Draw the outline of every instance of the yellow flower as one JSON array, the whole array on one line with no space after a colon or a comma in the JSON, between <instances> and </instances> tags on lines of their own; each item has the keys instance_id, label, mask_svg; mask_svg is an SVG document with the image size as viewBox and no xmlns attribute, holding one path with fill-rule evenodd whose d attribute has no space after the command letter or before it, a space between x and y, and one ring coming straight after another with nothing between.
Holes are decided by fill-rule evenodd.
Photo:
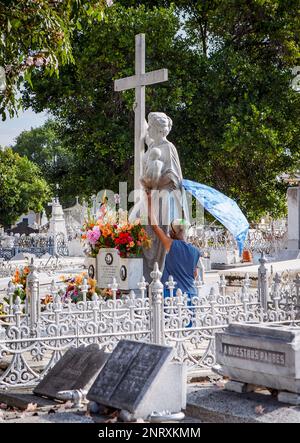
<instances>
[{"instance_id":1,"label":"yellow flower","mask_svg":"<svg viewBox=\"0 0 300 443\"><path fill-rule=\"evenodd\" d=\"M94 293L96 289L96 287L97 281L95 279L89 278L88 280L88 284L90 287L89 291L92 293Z\"/></svg>"},{"instance_id":2,"label":"yellow flower","mask_svg":"<svg viewBox=\"0 0 300 443\"><path fill-rule=\"evenodd\" d=\"M129 247L132 248L136 245L135 244L133 241L129 243Z\"/></svg>"}]
</instances>

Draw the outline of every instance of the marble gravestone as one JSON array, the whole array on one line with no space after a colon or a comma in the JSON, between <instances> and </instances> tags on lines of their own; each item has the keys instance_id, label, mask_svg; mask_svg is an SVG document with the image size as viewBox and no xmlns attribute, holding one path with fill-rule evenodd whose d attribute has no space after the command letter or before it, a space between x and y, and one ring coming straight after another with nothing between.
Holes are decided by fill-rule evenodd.
<instances>
[{"instance_id":1,"label":"marble gravestone","mask_svg":"<svg viewBox=\"0 0 300 443\"><path fill-rule=\"evenodd\" d=\"M38 385L34 388L33 393L37 395L54 399L59 397L57 395L59 391L66 391L84 389L89 388L95 379L108 357L108 354L99 349L98 345L93 344L86 347L82 346L78 348L70 348L50 371L46 375Z\"/></svg>"},{"instance_id":2,"label":"marble gravestone","mask_svg":"<svg viewBox=\"0 0 300 443\"><path fill-rule=\"evenodd\" d=\"M129 414L132 419L142 418L147 419L155 411L162 411L179 412L186 407L186 381L185 366L171 362L174 350L170 347L126 340L121 340L116 347L99 374L87 395L87 399L102 405L115 408Z\"/></svg>"},{"instance_id":3,"label":"marble gravestone","mask_svg":"<svg viewBox=\"0 0 300 443\"><path fill-rule=\"evenodd\" d=\"M119 258L118 251L115 249L109 248L111 249L100 249L99 253L96 260L96 278L100 288L108 288L111 283L113 282L113 278L118 277L119 273Z\"/></svg>"},{"instance_id":4,"label":"marble gravestone","mask_svg":"<svg viewBox=\"0 0 300 443\"><path fill-rule=\"evenodd\" d=\"M250 392L256 386L261 386L279 391L277 400L293 404L300 404L300 327L278 325L256 324L231 324L224 332L216 333L216 357L217 365L212 369L220 374L231 379L226 389L238 392Z\"/></svg>"}]
</instances>

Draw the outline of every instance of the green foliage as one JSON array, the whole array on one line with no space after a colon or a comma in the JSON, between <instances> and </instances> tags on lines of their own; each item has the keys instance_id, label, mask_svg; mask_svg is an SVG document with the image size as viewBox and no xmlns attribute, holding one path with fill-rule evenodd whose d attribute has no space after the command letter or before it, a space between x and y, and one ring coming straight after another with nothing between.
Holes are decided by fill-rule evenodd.
<instances>
[{"instance_id":1,"label":"green foliage","mask_svg":"<svg viewBox=\"0 0 300 443\"><path fill-rule=\"evenodd\" d=\"M0 97L0 113L5 121L7 110L13 116L22 103L16 98L16 89L20 88L25 79L32 87L31 75L34 70L40 70L46 75L58 74L60 66L74 61L72 53L71 38L75 29L80 30L82 18L86 19L90 22L102 19L105 0L96 1L68 0L61 1L45 0L25 0L21 1L9 0L0 2L0 64L5 70L7 87L4 94Z\"/></svg>"},{"instance_id":2,"label":"green foliage","mask_svg":"<svg viewBox=\"0 0 300 443\"><path fill-rule=\"evenodd\" d=\"M291 68L299 63L299 0L278 1L244 0L178 1L175 8L169 1L141 2L125 0L106 10L103 23L85 23L81 31L74 34L72 42L75 64L62 67L59 78L46 78L37 71L33 77L35 88L33 94L29 87L22 98L38 112L48 108L55 115L60 127L60 136L72 157L67 174L73 182L73 195L89 195L105 188L118 190L118 181L128 181L132 186L133 172L134 92L115 93L112 80L134 74L134 35L143 31L147 37L147 71L164 67L170 69L169 82L147 88L147 112L155 110L164 111L172 117L174 124L170 137L177 147L182 164L184 177L213 186L236 200L250 220L254 221L267 213L273 216L281 216L285 210L285 186L276 179L282 172L292 172L299 167L300 95L291 89Z\"/></svg>"},{"instance_id":3,"label":"green foliage","mask_svg":"<svg viewBox=\"0 0 300 443\"><path fill-rule=\"evenodd\" d=\"M50 191L46 182L41 176L39 168L33 163L25 157L21 157L10 149L4 151L0 151L0 225L8 226L14 223L22 214L27 213L31 210L38 212L42 210L44 205L49 201L50 195Z\"/></svg>"},{"instance_id":4,"label":"green foliage","mask_svg":"<svg viewBox=\"0 0 300 443\"><path fill-rule=\"evenodd\" d=\"M169 84L148 88L147 95L147 111L157 108L167 112L169 104L185 102L190 94L181 81L182 70L188 70L181 63L177 68L178 45L182 46L181 57L185 52L183 44L180 40L174 42L174 37L179 29L179 23L172 10L159 9L146 13L144 8L127 10L116 7L108 8L105 19L100 25L86 26L84 34L79 32L73 44L73 52L76 63L63 68L58 79L35 78L34 98L30 101L30 94L23 98L37 110L47 108L57 117L64 143L72 153L74 161L69 164L69 174L73 179L73 195L89 195L107 187L118 190L119 180L128 180L132 186L133 169L134 119L133 107L134 101L134 92L130 91L124 94L114 92L113 79L134 74L135 47L135 33L147 32L147 70L158 69L164 65L166 58L172 60L172 77ZM190 61L187 51L184 63L188 66Z\"/></svg>"},{"instance_id":5,"label":"green foliage","mask_svg":"<svg viewBox=\"0 0 300 443\"><path fill-rule=\"evenodd\" d=\"M70 167L73 162L72 152L64 146L59 130L59 126L54 120L49 120L41 127L32 129L28 131L23 131L17 138L13 150L21 156L25 156L34 163L37 164L43 176L52 189L52 193L56 192L56 184L59 184L59 193L62 203L68 205L73 204L73 180L69 173Z\"/></svg>"}]
</instances>

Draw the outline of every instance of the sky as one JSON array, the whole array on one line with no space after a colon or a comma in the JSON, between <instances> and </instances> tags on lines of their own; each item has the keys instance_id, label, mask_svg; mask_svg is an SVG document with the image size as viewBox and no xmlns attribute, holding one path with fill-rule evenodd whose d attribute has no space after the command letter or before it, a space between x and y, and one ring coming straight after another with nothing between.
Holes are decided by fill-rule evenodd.
<instances>
[{"instance_id":1,"label":"sky","mask_svg":"<svg viewBox=\"0 0 300 443\"><path fill-rule=\"evenodd\" d=\"M40 126L50 117L45 113L41 113L37 114L32 111L34 110L27 110L23 112L19 111L19 116L12 119L8 118L3 122L0 118L0 146L9 146L13 144L15 139L22 131L26 130L30 130L31 128Z\"/></svg>"}]
</instances>

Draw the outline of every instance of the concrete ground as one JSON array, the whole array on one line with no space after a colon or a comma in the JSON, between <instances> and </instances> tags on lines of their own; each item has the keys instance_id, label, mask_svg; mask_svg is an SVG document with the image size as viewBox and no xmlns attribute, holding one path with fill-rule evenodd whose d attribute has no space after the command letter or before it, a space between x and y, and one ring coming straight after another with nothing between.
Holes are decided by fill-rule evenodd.
<instances>
[{"instance_id":1,"label":"concrete ground","mask_svg":"<svg viewBox=\"0 0 300 443\"><path fill-rule=\"evenodd\" d=\"M277 398L271 395L269 391L262 388L258 389L254 392L240 394L224 390L225 383L222 379L213 383L206 383L190 385L187 402L187 407L186 411L187 415L197 418L206 423L300 423L300 407L286 404L278 402Z\"/></svg>"},{"instance_id":2,"label":"concrete ground","mask_svg":"<svg viewBox=\"0 0 300 443\"><path fill-rule=\"evenodd\" d=\"M300 407L288 405L280 402L266 390L260 389L253 393L238 394L224 390L224 380L217 380L213 382L208 381L200 383L189 384L187 401L186 416L182 423L300 423ZM5 404L0 404L0 423L96 423L100 424L109 423L119 423L118 413L111 411L107 411L106 415L90 415L86 406L83 410L73 409L71 402L66 403L45 408L37 408L31 403L25 412L15 408L7 408ZM142 420L138 421L142 423L148 423ZM167 423L167 421L162 421L162 423Z\"/></svg>"}]
</instances>

